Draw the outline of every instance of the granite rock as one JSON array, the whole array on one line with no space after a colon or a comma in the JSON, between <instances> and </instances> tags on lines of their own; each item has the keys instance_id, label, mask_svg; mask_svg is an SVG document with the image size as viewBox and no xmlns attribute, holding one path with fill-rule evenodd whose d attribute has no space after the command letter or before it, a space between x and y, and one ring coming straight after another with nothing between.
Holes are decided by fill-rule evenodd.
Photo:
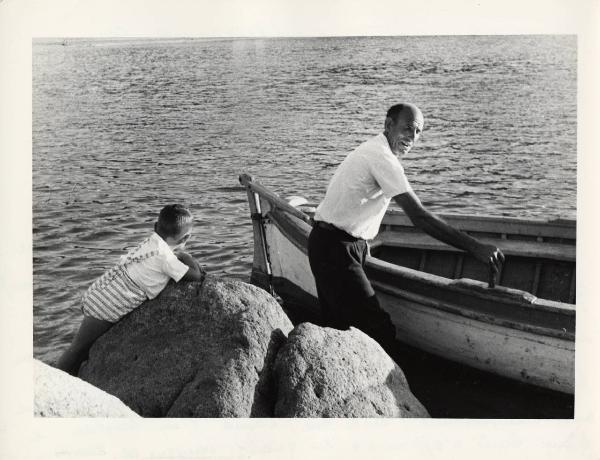
<instances>
[{"instance_id":1,"label":"granite rock","mask_svg":"<svg viewBox=\"0 0 600 460\"><path fill-rule=\"evenodd\" d=\"M209 276L202 282L170 284L157 298L148 301L121 320L95 342L90 351L89 358L80 368L79 377L119 398L140 415L147 417L273 417L276 391L273 387L272 368L278 350L293 326L275 299L262 289L240 281L220 279Z\"/></svg>"},{"instance_id":2,"label":"granite rock","mask_svg":"<svg viewBox=\"0 0 600 460\"><path fill-rule=\"evenodd\" d=\"M403 372L385 352L378 343L358 329L352 328L346 331L316 326L310 323L301 323L289 334L287 342L280 349L275 362L275 377L277 381L278 393L274 416L283 417L429 417L427 411L411 392Z\"/></svg>"},{"instance_id":3,"label":"granite rock","mask_svg":"<svg viewBox=\"0 0 600 460\"><path fill-rule=\"evenodd\" d=\"M76 377L70 375L60 370L34 359L34 416L41 417L140 417L116 397L105 392Z\"/></svg>"}]
</instances>

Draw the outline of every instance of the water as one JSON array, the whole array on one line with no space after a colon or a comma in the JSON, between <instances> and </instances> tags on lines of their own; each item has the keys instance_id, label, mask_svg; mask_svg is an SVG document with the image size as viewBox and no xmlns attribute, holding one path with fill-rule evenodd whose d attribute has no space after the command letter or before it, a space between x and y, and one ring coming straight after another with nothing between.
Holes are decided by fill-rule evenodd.
<instances>
[{"instance_id":1,"label":"water","mask_svg":"<svg viewBox=\"0 0 600 460\"><path fill-rule=\"evenodd\" d=\"M194 236L187 248L212 272L248 280L252 260L251 228L245 194L238 186L237 175L246 171L283 196L300 195L318 203L337 164L359 143L381 130L387 106L403 100L415 102L425 113L425 129L418 144L403 162L408 176L423 202L435 211L547 218L576 216L576 38L572 36L396 37L288 39L67 40L35 40L33 47L33 206L34 356L52 363L69 342L81 318L78 303L81 292L128 248L135 245L149 233L162 205L178 201L190 207L195 216Z\"/></svg>"}]
</instances>

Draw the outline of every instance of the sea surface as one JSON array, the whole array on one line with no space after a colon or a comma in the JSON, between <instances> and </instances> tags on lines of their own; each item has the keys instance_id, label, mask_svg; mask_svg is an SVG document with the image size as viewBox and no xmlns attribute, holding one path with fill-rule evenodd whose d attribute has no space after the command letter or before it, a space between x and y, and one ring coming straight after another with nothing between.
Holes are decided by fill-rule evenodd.
<instances>
[{"instance_id":1,"label":"sea surface","mask_svg":"<svg viewBox=\"0 0 600 460\"><path fill-rule=\"evenodd\" d=\"M237 180L239 173L247 172L283 196L299 195L318 203L337 164L362 141L382 130L385 110L399 101L413 101L425 114L425 129L418 143L403 161L408 177L424 204L436 212L453 212L550 219L576 217L577 45L576 36L428 36L424 37L370 37L230 39L36 39L33 43L33 326L34 356L51 363L70 341L81 318L78 299L87 286L126 251L148 235L162 205L177 202L188 205L195 216L194 236L186 248L211 272L248 280L252 261L251 229L246 197Z\"/></svg>"}]
</instances>

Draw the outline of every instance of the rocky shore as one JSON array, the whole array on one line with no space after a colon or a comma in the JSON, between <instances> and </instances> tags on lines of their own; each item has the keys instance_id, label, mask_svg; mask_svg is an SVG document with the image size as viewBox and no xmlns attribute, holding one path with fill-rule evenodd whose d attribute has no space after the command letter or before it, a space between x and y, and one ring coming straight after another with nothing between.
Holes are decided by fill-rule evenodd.
<instances>
[{"instance_id":1,"label":"rocky shore","mask_svg":"<svg viewBox=\"0 0 600 460\"><path fill-rule=\"evenodd\" d=\"M175 284L168 287L155 299L148 301L116 324L93 345L87 362L82 365L77 379L37 361L35 368L35 416L204 417L429 417L427 411L411 392L403 372L375 341L357 329L343 331L302 323L294 327L276 300L262 289L240 281L208 276L202 283Z\"/></svg>"}]
</instances>

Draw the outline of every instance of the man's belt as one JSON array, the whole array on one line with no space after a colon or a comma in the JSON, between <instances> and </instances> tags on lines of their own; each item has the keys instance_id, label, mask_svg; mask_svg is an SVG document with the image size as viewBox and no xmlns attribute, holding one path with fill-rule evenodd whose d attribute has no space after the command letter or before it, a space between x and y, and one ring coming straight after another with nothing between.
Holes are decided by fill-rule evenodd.
<instances>
[{"instance_id":1,"label":"man's belt","mask_svg":"<svg viewBox=\"0 0 600 460\"><path fill-rule=\"evenodd\" d=\"M316 226L323 229L333 231L344 231L342 230L330 223L322 221L315 221L315 226Z\"/></svg>"},{"instance_id":2,"label":"man's belt","mask_svg":"<svg viewBox=\"0 0 600 460\"><path fill-rule=\"evenodd\" d=\"M330 223L322 221L314 221L314 226L337 234L341 236L345 239L355 240L353 241L361 240L362 238L355 237L344 230L341 229Z\"/></svg>"}]
</instances>

